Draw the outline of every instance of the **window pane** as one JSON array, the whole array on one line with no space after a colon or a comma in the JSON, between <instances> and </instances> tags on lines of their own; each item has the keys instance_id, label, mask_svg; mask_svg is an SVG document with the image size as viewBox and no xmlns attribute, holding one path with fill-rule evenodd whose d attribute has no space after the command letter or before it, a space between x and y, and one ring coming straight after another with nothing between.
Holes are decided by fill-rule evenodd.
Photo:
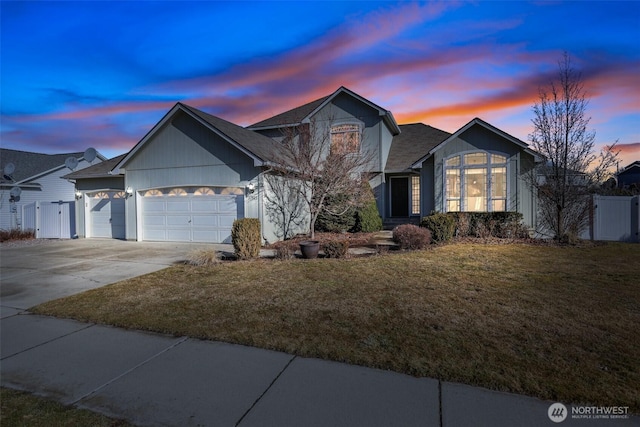
<instances>
[{"instance_id":1,"label":"window pane","mask_svg":"<svg viewBox=\"0 0 640 427\"><path fill-rule=\"evenodd\" d=\"M446 166L459 166L460 164L460 156L456 156L451 158L446 161Z\"/></svg>"},{"instance_id":2,"label":"window pane","mask_svg":"<svg viewBox=\"0 0 640 427\"><path fill-rule=\"evenodd\" d=\"M470 154L465 154L464 157L464 161L465 165L478 165L487 164L487 154L485 153L472 153Z\"/></svg>"},{"instance_id":3,"label":"window pane","mask_svg":"<svg viewBox=\"0 0 640 427\"><path fill-rule=\"evenodd\" d=\"M506 163L506 156L499 155L495 154L492 154L491 157L491 161L493 164L502 163Z\"/></svg>"},{"instance_id":4,"label":"window pane","mask_svg":"<svg viewBox=\"0 0 640 427\"><path fill-rule=\"evenodd\" d=\"M506 198L507 191L506 184L506 167L501 167L495 168L495 166L492 170L492 198Z\"/></svg>"},{"instance_id":5,"label":"window pane","mask_svg":"<svg viewBox=\"0 0 640 427\"><path fill-rule=\"evenodd\" d=\"M460 210L460 204L459 199L457 200L449 200L448 199L446 208L447 212L459 212Z\"/></svg>"},{"instance_id":6,"label":"window pane","mask_svg":"<svg viewBox=\"0 0 640 427\"><path fill-rule=\"evenodd\" d=\"M493 200L492 203L492 211L496 212L501 211L506 211L506 202L503 198L502 200Z\"/></svg>"},{"instance_id":7,"label":"window pane","mask_svg":"<svg viewBox=\"0 0 640 427\"><path fill-rule=\"evenodd\" d=\"M474 168L465 170L465 198L464 209L467 211L487 211L487 168Z\"/></svg>"},{"instance_id":8,"label":"window pane","mask_svg":"<svg viewBox=\"0 0 640 427\"><path fill-rule=\"evenodd\" d=\"M460 169L446 169L446 199L455 198L460 198Z\"/></svg>"},{"instance_id":9,"label":"window pane","mask_svg":"<svg viewBox=\"0 0 640 427\"><path fill-rule=\"evenodd\" d=\"M414 215L420 215L420 176L411 176L411 186L412 206L411 213Z\"/></svg>"}]
</instances>

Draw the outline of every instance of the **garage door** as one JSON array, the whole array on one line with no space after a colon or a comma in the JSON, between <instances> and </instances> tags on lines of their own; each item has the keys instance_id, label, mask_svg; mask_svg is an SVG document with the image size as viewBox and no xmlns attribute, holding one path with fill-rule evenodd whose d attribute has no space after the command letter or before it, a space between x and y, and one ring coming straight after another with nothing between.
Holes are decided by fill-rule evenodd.
<instances>
[{"instance_id":1,"label":"garage door","mask_svg":"<svg viewBox=\"0 0 640 427\"><path fill-rule=\"evenodd\" d=\"M234 221L243 208L243 196L236 194L215 194L214 189L184 189L152 190L142 193L142 239L149 241L226 243L231 243L231 229Z\"/></svg>"},{"instance_id":2,"label":"garage door","mask_svg":"<svg viewBox=\"0 0 640 427\"><path fill-rule=\"evenodd\" d=\"M87 194L89 201L89 228L89 237L125 239L125 193L122 191L102 191L100 192Z\"/></svg>"}]
</instances>

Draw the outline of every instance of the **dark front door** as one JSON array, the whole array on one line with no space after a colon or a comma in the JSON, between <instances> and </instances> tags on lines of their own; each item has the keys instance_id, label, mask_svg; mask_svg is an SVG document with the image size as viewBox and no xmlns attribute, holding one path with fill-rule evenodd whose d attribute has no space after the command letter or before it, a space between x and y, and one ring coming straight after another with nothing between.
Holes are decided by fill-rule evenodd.
<instances>
[{"instance_id":1,"label":"dark front door","mask_svg":"<svg viewBox=\"0 0 640 427\"><path fill-rule=\"evenodd\" d=\"M409 181L408 177L395 177L390 179L391 193L391 217L409 217Z\"/></svg>"}]
</instances>

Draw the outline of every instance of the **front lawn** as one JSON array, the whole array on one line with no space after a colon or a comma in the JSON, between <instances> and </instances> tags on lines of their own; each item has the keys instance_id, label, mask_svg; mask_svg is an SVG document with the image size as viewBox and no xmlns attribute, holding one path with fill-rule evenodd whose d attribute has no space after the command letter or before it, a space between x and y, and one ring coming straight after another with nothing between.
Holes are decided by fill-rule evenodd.
<instances>
[{"instance_id":1,"label":"front lawn","mask_svg":"<svg viewBox=\"0 0 640 427\"><path fill-rule=\"evenodd\" d=\"M516 244L494 245L459 243L424 251L342 260L321 259L313 260L225 262L211 267L175 266L158 272L38 306L33 312L131 328L238 343L446 380L573 403L624 406L640 412L640 338L640 282L638 278L639 244L610 244L567 247Z\"/></svg>"},{"instance_id":2,"label":"front lawn","mask_svg":"<svg viewBox=\"0 0 640 427\"><path fill-rule=\"evenodd\" d=\"M39 397L20 391L4 388L0 388L0 395L1 408L0 415L0 425L5 426L54 427L76 427L81 426L104 427L126 427L132 425L125 421L113 419L87 410L63 405L55 401Z\"/></svg>"}]
</instances>

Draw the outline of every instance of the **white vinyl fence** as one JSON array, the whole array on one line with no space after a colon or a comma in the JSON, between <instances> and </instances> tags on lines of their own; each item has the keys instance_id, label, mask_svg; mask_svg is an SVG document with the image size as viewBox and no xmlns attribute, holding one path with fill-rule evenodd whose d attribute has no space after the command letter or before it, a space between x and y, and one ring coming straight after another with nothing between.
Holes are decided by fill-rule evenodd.
<instances>
[{"instance_id":1,"label":"white vinyl fence","mask_svg":"<svg viewBox=\"0 0 640 427\"><path fill-rule=\"evenodd\" d=\"M619 241L632 242L640 242L640 211L639 206L640 196L605 196L593 195L593 212L589 236L593 240Z\"/></svg>"},{"instance_id":2,"label":"white vinyl fence","mask_svg":"<svg viewBox=\"0 0 640 427\"><path fill-rule=\"evenodd\" d=\"M36 202L22 206L22 229L26 230L30 229L35 230L36 238L72 238L75 234L75 202L71 201L61 201L57 202Z\"/></svg>"}]
</instances>

